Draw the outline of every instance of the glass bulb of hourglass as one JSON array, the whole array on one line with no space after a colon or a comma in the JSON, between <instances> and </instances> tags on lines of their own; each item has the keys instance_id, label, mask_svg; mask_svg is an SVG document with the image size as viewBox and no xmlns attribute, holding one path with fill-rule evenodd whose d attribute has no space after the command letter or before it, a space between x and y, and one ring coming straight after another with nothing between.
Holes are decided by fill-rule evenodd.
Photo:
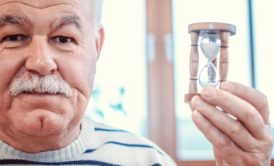
<instances>
[{"instance_id":1,"label":"glass bulb of hourglass","mask_svg":"<svg viewBox=\"0 0 274 166\"><path fill-rule=\"evenodd\" d=\"M207 64L202 68L200 73L199 76L199 82L202 87L209 86L216 86L219 84L219 80L217 78L217 70L214 64L213 65L213 61L217 56L220 50L220 40L217 34L205 34L205 35L201 40L201 44L200 42L201 49L204 55L207 59Z\"/></svg>"},{"instance_id":2,"label":"glass bulb of hourglass","mask_svg":"<svg viewBox=\"0 0 274 166\"><path fill-rule=\"evenodd\" d=\"M216 34L209 34L205 35L201 40L201 44L200 42L201 49L206 58L210 61L213 61L216 57L218 54L220 50L220 41Z\"/></svg>"},{"instance_id":3,"label":"glass bulb of hourglass","mask_svg":"<svg viewBox=\"0 0 274 166\"><path fill-rule=\"evenodd\" d=\"M201 70L200 74L199 75L199 83L202 87L211 86L215 87L218 86L219 82L218 78L217 77L218 73L216 68L214 64L213 63L209 61Z\"/></svg>"}]
</instances>

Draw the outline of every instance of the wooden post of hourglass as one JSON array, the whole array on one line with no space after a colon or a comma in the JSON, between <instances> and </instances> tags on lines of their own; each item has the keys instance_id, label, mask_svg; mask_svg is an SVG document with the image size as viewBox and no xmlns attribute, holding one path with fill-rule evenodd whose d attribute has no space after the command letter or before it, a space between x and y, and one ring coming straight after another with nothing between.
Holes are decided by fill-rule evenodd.
<instances>
[{"instance_id":1,"label":"wooden post of hourglass","mask_svg":"<svg viewBox=\"0 0 274 166\"><path fill-rule=\"evenodd\" d=\"M191 35L191 41L190 66L190 80L189 85L188 94L185 95L185 102L189 102L193 96L198 95L199 95L198 88L198 80L197 76L199 67L199 60L198 43L200 35L203 35L204 33L219 34L219 38L221 42L220 57L220 59L218 58L217 57L212 61L215 66L216 67L217 67L217 63L218 59L219 59L219 77L221 83L227 79L228 71L228 46L229 36L234 35L236 32L236 27L233 25L224 23L212 22L203 22L199 23L189 24L189 32Z\"/></svg>"},{"instance_id":2,"label":"wooden post of hourglass","mask_svg":"<svg viewBox=\"0 0 274 166\"><path fill-rule=\"evenodd\" d=\"M186 94L185 97L185 101L190 101L190 100L193 96L198 95L198 86L197 84L198 78L197 78L199 66L199 56L198 47L199 33L197 32L190 32L191 36L191 43L190 60L189 66L190 74L189 90L189 94Z\"/></svg>"},{"instance_id":3,"label":"wooden post of hourglass","mask_svg":"<svg viewBox=\"0 0 274 166\"><path fill-rule=\"evenodd\" d=\"M219 68L220 78L220 82L223 82L227 80L228 70L229 65L228 52L228 44L229 40L230 32L224 31L220 33L221 46L220 55Z\"/></svg>"}]
</instances>

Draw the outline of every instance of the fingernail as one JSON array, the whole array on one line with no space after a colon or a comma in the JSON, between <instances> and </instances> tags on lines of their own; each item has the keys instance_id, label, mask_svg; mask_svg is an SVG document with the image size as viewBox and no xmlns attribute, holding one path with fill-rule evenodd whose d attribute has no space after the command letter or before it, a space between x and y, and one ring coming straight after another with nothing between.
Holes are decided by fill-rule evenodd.
<instances>
[{"instance_id":1,"label":"fingernail","mask_svg":"<svg viewBox=\"0 0 274 166\"><path fill-rule=\"evenodd\" d=\"M193 101L194 108L199 109L201 109L203 104L200 98L199 97L195 97L194 96Z\"/></svg>"},{"instance_id":2,"label":"fingernail","mask_svg":"<svg viewBox=\"0 0 274 166\"><path fill-rule=\"evenodd\" d=\"M225 90L230 91L233 89L233 85L231 83L227 82L223 82L221 85L221 89Z\"/></svg>"},{"instance_id":3,"label":"fingernail","mask_svg":"<svg viewBox=\"0 0 274 166\"><path fill-rule=\"evenodd\" d=\"M201 95L203 98L210 99L214 98L216 93L216 89L212 87L206 87L208 88L204 88L201 93Z\"/></svg>"}]
</instances>

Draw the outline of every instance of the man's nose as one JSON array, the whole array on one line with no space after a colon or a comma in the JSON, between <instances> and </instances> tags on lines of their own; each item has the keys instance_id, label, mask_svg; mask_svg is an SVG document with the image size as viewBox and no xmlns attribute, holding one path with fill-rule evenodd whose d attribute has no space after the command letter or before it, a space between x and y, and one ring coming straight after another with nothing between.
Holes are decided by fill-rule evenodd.
<instances>
[{"instance_id":1,"label":"man's nose","mask_svg":"<svg viewBox=\"0 0 274 166\"><path fill-rule=\"evenodd\" d=\"M47 40L41 36L37 36L32 38L31 42L28 46L27 52L28 56L25 65L26 69L32 72L36 73L40 75L45 75L53 73L57 68L57 65L54 58L53 53L48 44Z\"/></svg>"}]
</instances>

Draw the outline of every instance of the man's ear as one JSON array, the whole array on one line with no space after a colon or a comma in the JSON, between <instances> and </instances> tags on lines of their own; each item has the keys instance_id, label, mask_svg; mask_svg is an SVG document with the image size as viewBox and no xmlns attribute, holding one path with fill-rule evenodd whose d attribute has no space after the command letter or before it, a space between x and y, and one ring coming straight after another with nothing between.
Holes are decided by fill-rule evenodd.
<instances>
[{"instance_id":1,"label":"man's ear","mask_svg":"<svg viewBox=\"0 0 274 166\"><path fill-rule=\"evenodd\" d=\"M105 34L103 26L101 26L98 30L97 32L96 41L97 58L98 61L101 51L101 50L103 46Z\"/></svg>"}]
</instances>

